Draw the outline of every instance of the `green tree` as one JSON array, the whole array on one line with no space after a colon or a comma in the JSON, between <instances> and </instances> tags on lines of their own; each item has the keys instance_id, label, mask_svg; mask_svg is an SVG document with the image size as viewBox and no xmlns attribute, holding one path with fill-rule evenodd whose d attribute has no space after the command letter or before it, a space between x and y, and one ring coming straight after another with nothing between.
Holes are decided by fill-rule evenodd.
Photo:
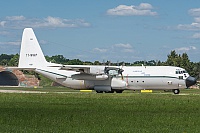
<instances>
[{"instance_id":1,"label":"green tree","mask_svg":"<svg viewBox=\"0 0 200 133\"><path fill-rule=\"evenodd\" d=\"M67 63L67 65L83 65L83 62L81 60L77 59L72 59L74 60L69 60Z\"/></svg>"},{"instance_id":2,"label":"green tree","mask_svg":"<svg viewBox=\"0 0 200 133\"><path fill-rule=\"evenodd\" d=\"M45 56L45 59L49 62L56 63L51 61L51 57L49 56Z\"/></svg>"},{"instance_id":3,"label":"green tree","mask_svg":"<svg viewBox=\"0 0 200 133\"><path fill-rule=\"evenodd\" d=\"M98 61L96 61L92 64L96 65L100 65L102 64Z\"/></svg>"},{"instance_id":4,"label":"green tree","mask_svg":"<svg viewBox=\"0 0 200 133\"><path fill-rule=\"evenodd\" d=\"M50 59L50 61L55 63L62 64L66 64L69 60L70 59L66 59L63 55L54 55L56 56L52 56Z\"/></svg>"},{"instance_id":5,"label":"green tree","mask_svg":"<svg viewBox=\"0 0 200 133\"><path fill-rule=\"evenodd\" d=\"M200 77L200 62L195 63L191 62L190 63L190 68L191 69L187 70L191 76L195 77L200 78L199 75Z\"/></svg>"},{"instance_id":6,"label":"green tree","mask_svg":"<svg viewBox=\"0 0 200 133\"><path fill-rule=\"evenodd\" d=\"M190 62L188 55L185 53L183 53L181 57L181 63L180 67L185 68L188 72L189 70L190 74L194 73L192 72L194 67L194 64Z\"/></svg>"},{"instance_id":7,"label":"green tree","mask_svg":"<svg viewBox=\"0 0 200 133\"><path fill-rule=\"evenodd\" d=\"M177 55L175 50L171 51L171 53L166 57L168 57L166 63L165 61L165 65L174 66L176 66L177 62L176 64L176 60L178 57L178 55Z\"/></svg>"},{"instance_id":8,"label":"green tree","mask_svg":"<svg viewBox=\"0 0 200 133\"><path fill-rule=\"evenodd\" d=\"M174 66L181 67L187 70L190 75L193 76L198 75L196 74L200 71L198 70L200 66L198 66L200 65L192 62L191 63L187 54L188 53L184 53L181 55L176 54L175 49L173 52L172 50L169 56L168 54L168 58L166 62L165 61L165 65Z\"/></svg>"},{"instance_id":9,"label":"green tree","mask_svg":"<svg viewBox=\"0 0 200 133\"><path fill-rule=\"evenodd\" d=\"M85 61L84 63L83 61L83 65L93 65L93 63L89 61Z\"/></svg>"},{"instance_id":10,"label":"green tree","mask_svg":"<svg viewBox=\"0 0 200 133\"><path fill-rule=\"evenodd\" d=\"M1 54L0 57L0 65L5 66L7 66L9 62L14 55Z\"/></svg>"},{"instance_id":11,"label":"green tree","mask_svg":"<svg viewBox=\"0 0 200 133\"><path fill-rule=\"evenodd\" d=\"M164 64L164 62L162 62L159 60L157 61L156 62L156 66L163 66Z\"/></svg>"},{"instance_id":12,"label":"green tree","mask_svg":"<svg viewBox=\"0 0 200 133\"><path fill-rule=\"evenodd\" d=\"M0 65L3 66L7 66L9 61L5 59L3 59L0 61Z\"/></svg>"},{"instance_id":13,"label":"green tree","mask_svg":"<svg viewBox=\"0 0 200 133\"><path fill-rule=\"evenodd\" d=\"M19 54L14 55L10 60L9 59L8 66L18 66L19 56Z\"/></svg>"}]
</instances>

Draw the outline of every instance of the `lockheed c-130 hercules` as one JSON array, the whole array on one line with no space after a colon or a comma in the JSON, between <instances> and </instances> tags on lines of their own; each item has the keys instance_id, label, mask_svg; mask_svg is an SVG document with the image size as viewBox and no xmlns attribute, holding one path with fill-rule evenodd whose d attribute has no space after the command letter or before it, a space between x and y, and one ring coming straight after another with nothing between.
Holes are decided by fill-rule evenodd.
<instances>
[{"instance_id":1,"label":"lockheed c-130 hercules","mask_svg":"<svg viewBox=\"0 0 200 133\"><path fill-rule=\"evenodd\" d=\"M121 67L117 66L107 66L85 65L66 65L47 62L32 28L25 28L23 32L20 52L19 65L14 69L27 70L31 70L44 76L64 86L71 88L80 90L85 89L95 90L97 93L108 92L114 92L121 93L125 90L150 90L173 90L174 94L179 94L180 90L191 86L196 84L196 78L190 76L185 69L179 67L169 66L125 66Z\"/></svg>"}]
</instances>

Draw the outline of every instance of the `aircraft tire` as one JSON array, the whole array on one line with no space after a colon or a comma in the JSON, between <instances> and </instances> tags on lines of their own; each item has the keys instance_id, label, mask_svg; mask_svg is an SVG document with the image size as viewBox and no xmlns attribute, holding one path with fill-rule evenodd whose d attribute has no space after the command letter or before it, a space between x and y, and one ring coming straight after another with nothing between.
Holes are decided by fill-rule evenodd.
<instances>
[{"instance_id":1,"label":"aircraft tire","mask_svg":"<svg viewBox=\"0 0 200 133\"><path fill-rule=\"evenodd\" d=\"M95 91L98 93L103 93L103 91Z\"/></svg>"},{"instance_id":2,"label":"aircraft tire","mask_svg":"<svg viewBox=\"0 0 200 133\"><path fill-rule=\"evenodd\" d=\"M110 93L114 93L114 90L111 90Z\"/></svg>"},{"instance_id":3,"label":"aircraft tire","mask_svg":"<svg viewBox=\"0 0 200 133\"><path fill-rule=\"evenodd\" d=\"M116 90L116 93L122 93L124 91L122 90Z\"/></svg>"},{"instance_id":4,"label":"aircraft tire","mask_svg":"<svg viewBox=\"0 0 200 133\"><path fill-rule=\"evenodd\" d=\"M178 89L174 89L173 92L175 94L179 94L180 92L180 90Z\"/></svg>"},{"instance_id":5,"label":"aircraft tire","mask_svg":"<svg viewBox=\"0 0 200 133\"><path fill-rule=\"evenodd\" d=\"M105 91L105 93L114 93L114 91L112 90L110 91Z\"/></svg>"}]
</instances>

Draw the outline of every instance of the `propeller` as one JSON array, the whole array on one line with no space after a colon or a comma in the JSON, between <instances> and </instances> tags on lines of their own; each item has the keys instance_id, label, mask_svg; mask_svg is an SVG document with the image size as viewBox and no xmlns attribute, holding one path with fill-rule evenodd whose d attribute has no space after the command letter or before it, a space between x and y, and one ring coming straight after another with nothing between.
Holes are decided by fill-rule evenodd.
<instances>
[{"instance_id":1,"label":"propeller","mask_svg":"<svg viewBox=\"0 0 200 133\"><path fill-rule=\"evenodd\" d=\"M124 70L122 68L110 67L105 67L104 72L105 74L109 74L110 69L111 70L113 70L117 71L117 73L121 75L123 79L123 74L122 74Z\"/></svg>"},{"instance_id":2,"label":"propeller","mask_svg":"<svg viewBox=\"0 0 200 133\"><path fill-rule=\"evenodd\" d=\"M121 76L123 81L124 78L123 75L123 71L125 71L121 68L119 68L118 72Z\"/></svg>"},{"instance_id":3,"label":"propeller","mask_svg":"<svg viewBox=\"0 0 200 133\"><path fill-rule=\"evenodd\" d=\"M199 79L200 75L200 73L198 73L198 74L195 78L197 81Z\"/></svg>"},{"instance_id":4,"label":"propeller","mask_svg":"<svg viewBox=\"0 0 200 133\"><path fill-rule=\"evenodd\" d=\"M124 72L123 67L125 64L124 62L121 62L122 64L120 69L119 63L117 63L118 67L119 67L118 74L120 74L122 78L122 81L124 79L123 72Z\"/></svg>"},{"instance_id":5,"label":"propeller","mask_svg":"<svg viewBox=\"0 0 200 133\"><path fill-rule=\"evenodd\" d=\"M104 72L105 74L109 74L110 69L111 70L115 70L119 76L120 74L123 81L124 78L123 75L124 70L123 69L124 63L123 61L121 66L120 68L118 61L117 64L118 67L114 67L110 66L111 62L109 61L107 61L108 65L109 66L105 67Z\"/></svg>"},{"instance_id":6,"label":"propeller","mask_svg":"<svg viewBox=\"0 0 200 133\"><path fill-rule=\"evenodd\" d=\"M105 66L106 64L105 65L105 60L103 59L102 65Z\"/></svg>"},{"instance_id":7,"label":"propeller","mask_svg":"<svg viewBox=\"0 0 200 133\"><path fill-rule=\"evenodd\" d=\"M200 71L199 74L194 78L198 79L200 76Z\"/></svg>"}]
</instances>

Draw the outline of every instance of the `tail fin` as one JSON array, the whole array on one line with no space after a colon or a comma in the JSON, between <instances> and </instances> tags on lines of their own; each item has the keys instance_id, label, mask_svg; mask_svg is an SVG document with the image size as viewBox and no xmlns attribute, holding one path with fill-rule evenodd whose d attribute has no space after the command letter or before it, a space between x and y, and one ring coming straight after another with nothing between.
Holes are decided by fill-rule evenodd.
<instances>
[{"instance_id":1,"label":"tail fin","mask_svg":"<svg viewBox=\"0 0 200 133\"><path fill-rule=\"evenodd\" d=\"M37 39L34 33L32 28L25 28L23 32L21 46L20 54L19 63L18 67L21 68L36 68L46 66L47 62L42 51Z\"/></svg>"}]
</instances>

